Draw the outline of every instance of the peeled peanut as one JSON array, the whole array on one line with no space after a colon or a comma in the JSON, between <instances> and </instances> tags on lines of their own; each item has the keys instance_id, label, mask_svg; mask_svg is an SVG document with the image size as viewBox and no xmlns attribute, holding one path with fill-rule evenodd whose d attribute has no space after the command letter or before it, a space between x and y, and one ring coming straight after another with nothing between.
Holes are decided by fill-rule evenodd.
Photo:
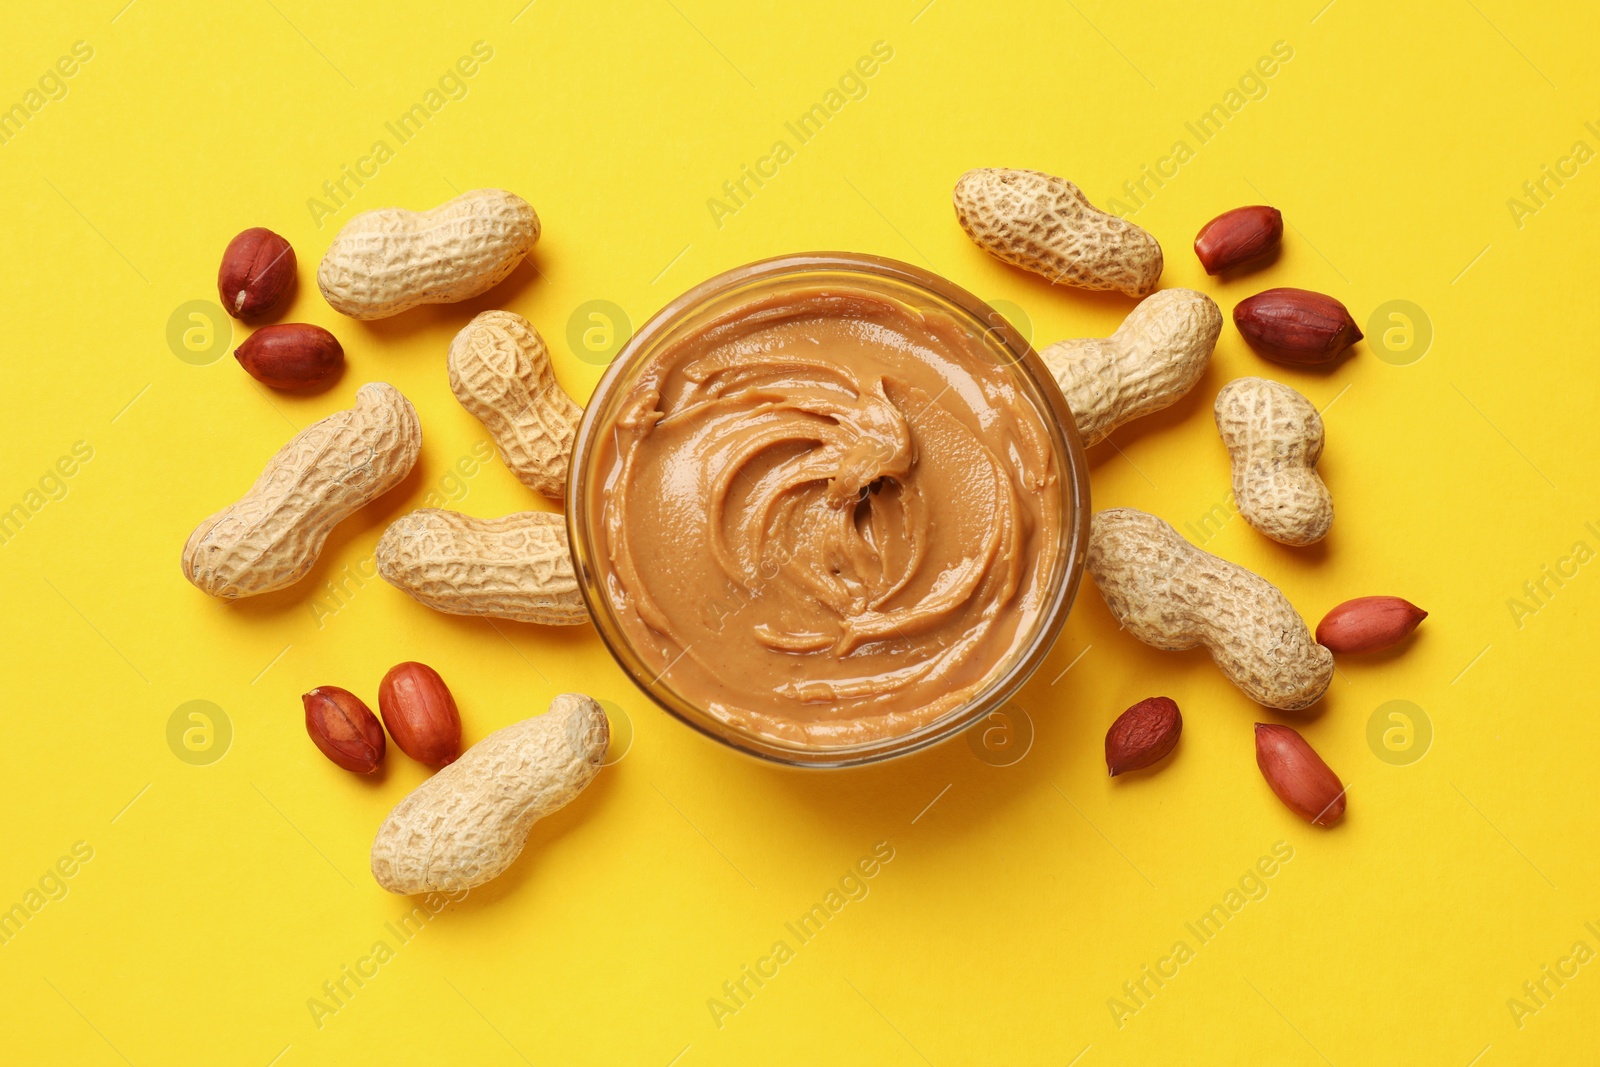
<instances>
[{"instance_id":1,"label":"peeled peanut","mask_svg":"<svg viewBox=\"0 0 1600 1067\"><path fill-rule=\"evenodd\" d=\"M530 323L519 315L504 311L483 311L456 335L450 347L448 360L450 387L464 408L483 423L495 441L504 464L530 489L558 499L564 492L569 454L582 409L568 397L556 381L544 341Z\"/></svg>"},{"instance_id":2,"label":"peeled peanut","mask_svg":"<svg viewBox=\"0 0 1600 1067\"><path fill-rule=\"evenodd\" d=\"M1104 744L1105 758L1111 777L1153 765L1167 756L1175 748L1182 731L1182 716L1177 704L1171 698L1158 696L1144 699L1125 710L1108 729Z\"/></svg>"},{"instance_id":3,"label":"peeled peanut","mask_svg":"<svg viewBox=\"0 0 1600 1067\"><path fill-rule=\"evenodd\" d=\"M480 295L506 278L540 237L540 223L534 210L525 200L501 189L478 189L463 194L431 210L415 212L399 208L383 208L356 215L337 234L318 268L318 286L332 308L356 319L380 319L423 304L452 303Z\"/></svg>"},{"instance_id":4,"label":"peeled peanut","mask_svg":"<svg viewBox=\"0 0 1600 1067\"><path fill-rule=\"evenodd\" d=\"M1239 512L1250 525L1268 537L1283 544L1299 546L1317 542L1326 535L1334 518L1331 496L1315 469L1324 447L1324 424L1310 400L1288 386L1259 377L1238 378L1222 388L1215 402L1215 421L1231 460L1233 493Z\"/></svg>"},{"instance_id":5,"label":"peeled peanut","mask_svg":"<svg viewBox=\"0 0 1600 1067\"><path fill-rule=\"evenodd\" d=\"M224 307L229 315L242 320L258 318L273 310L294 287L297 271L297 261L292 247L285 238L263 227L254 227L237 234L225 249L218 273L218 291Z\"/></svg>"},{"instance_id":6,"label":"peeled peanut","mask_svg":"<svg viewBox=\"0 0 1600 1067\"><path fill-rule=\"evenodd\" d=\"M1159 291L1141 302L1110 337L1058 341L1040 352L1063 392L1086 447L1098 443L1123 424L1169 406L1186 394L1203 375L1223 325L1221 313L1213 299L1196 291L1178 288Z\"/></svg>"},{"instance_id":7,"label":"peeled peanut","mask_svg":"<svg viewBox=\"0 0 1600 1067\"><path fill-rule=\"evenodd\" d=\"M1221 671L1253 700L1273 708L1295 710L1314 704L1331 684L1334 666L1331 652L1314 642L1306 624L1278 589L1250 571L1193 547L1162 519L1132 508L1112 508L1094 514L1085 564L1108 608L1126 630L1142 642L1163 650L1183 650L1204 645Z\"/></svg>"},{"instance_id":8,"label":"peeled peanut","mask_svg":"<svg viewBox=\"0 0 1600 1067\"><path fill-rule=\"evenodd\" d=\"M1262 355L1278 362L1300 366L1321 365L1334 361L1350 346L1364 338L1362 332L1345 306L1332 296L1302 289L1285 287L1268 290L1246 299L1235 306L1233 314L1236 327L1249 344Z\"/></svg>"},{"instance_id":9,"label":"peeled peanut","mask_svg":"<svg viewBox=\"0 0 1600 1067\"><path fill-rule=\"evenodd\" d=\"M380 828L372 845L371 870L379 885L395 894L468 889L484 884L506 870L519 855L534 824L569 803L592 781L602 764L609 742L609 722L597 702L586 696L570 693L557 696L543 715L510 725L489 735L415 789L394 808Z\"/></svg>"},{"instance_id":10,"label":"peeled peanut","mask_svg":"<svg viewBox=\"0 0 1600 1067\"><path fill-rule=\"evenodd\" d=\"M1411 634L1430 613L1403 599L1392 596L1367 596L1343 602L1328 612L1316 629L1316 640L1335 654L1360 653L1384 650L1398 644Z\"/></svg>"},{"instance_id":11,"label":"peeled peanut","mask_svg":"<svg viewBox=\"0 0 1600 1067\"><path fill-rule=\"evenodd\" d=\"M403 753L419 762L435 766L444 766L454 761L459 755L462 728L458 709L453 696L437 671L419 662L407 660L390 669L380 682L378 697L383 724Z\"/></svg>"},{"instance_id":12,"label":"peeled peanut","mask_svg":"<svg viewBox=\"0 0 1600 1067\"><path fill-rule=\"evenodd\" d=\"M1194 242L1194 250L1207 274L1220 275L1247 263L1258 260L1277 249L1282 238L1283 226L1282 214L1277 209L1263 204L1233 209L1213 219L1202 228Z\"/></svg>"},{"instance_id":13,"label":"peeled peanut","mask_svg":"<svg viewBox=\"0 0 1600 1067\"><path fill-rule=\"evenodd\" d=\"M348 690L334 686L320 686L302 695L305 723L308 734L319 750L339 767L360 774L370 774L376 771L383 759L386 746L383 728L366 704Z\"/></svg>"},{"instance_id":14,"label":"peeled peanut","mask_svg":"<svg viewBox=\"0 0 1600 1067\"><path fill-rule=\"evenodd\" d=\"M967 171L956 184L953 200L959 223L977 245L996 258L1042 275L1053 284L1064 283L1091 290L1116 290L1138 297L1151 293L1164 267L1161 247L1151 235L1133 223L1095 208L1076 185L1061 178L1031 170L990 168Z\"/></svg>"},{"instance_id":15,"label":"peeled peanut","mask_svg":"<svg viewBox=\"0 0 1600 1067\"><path fill-rule=\"evenodd\" d=\"M1339 778L1297 731L1287 726L1257 723L1255 727L1256 754L1259 769L1275 795L1293 812L1314 825L1330 828L1341 820L1346 810L1346 788Z\"/></svg>"},{"instance_id":16,"label":"peeled peanut","mask_svg":"<svg viewBox=\"0 0 1600 1067\"><path fill-rule=\"evenodd\" d=\"M587 608L579 590L568 545L565 521L559 513L522 512L495 519L478 519L443 509L421 508L391 523L376 547L376 564L384 579L429 607L450 614L488 616L549 625L577 624L589 621Z\"/></svg>"},{"instance_id":17,"label":"peeled peanut","mask_svg":"<svg viewBox=\"0 0 1600 1067\"><path fill-rule=\"evenodd\" d=\"M417 461L421 443L420 425L413 406L397 389L386 383L368 383L358 391L356 407L326 417L297 434L273 457L246 496L202 522L189 537L182 554L183 572L192 583L210 595L230 599L261 594L290 586L311 571L333 526L402 481Z\"/></svg>"},{"instance_id":18,"label":"peeled peanut","mask_svg":"<svg viewBox=\"0 0 1600 1067\"><path fill-rule=\"evenodd\" d=\"M344 368L344 352L336 337L321 327L303 323L286 323L266 326L254 332L234 353L242 368L255 379L270 387L287 390L306 389L326 385Z\"/></svg>"}]
</instances>

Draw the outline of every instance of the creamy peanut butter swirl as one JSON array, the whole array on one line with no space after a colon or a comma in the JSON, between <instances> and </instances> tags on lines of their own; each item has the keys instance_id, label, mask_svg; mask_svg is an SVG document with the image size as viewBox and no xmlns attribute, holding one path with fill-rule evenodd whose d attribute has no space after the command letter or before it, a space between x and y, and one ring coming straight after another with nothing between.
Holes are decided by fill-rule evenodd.
<instances>
[{"instance_id":1,"label":"creamy peanut butter swirl","mask_svg":"<svg viewBox=\"0 0 1600 1067\"><path fill-rule=\"evenodd\" d=\"M834 747L911 731L967 700L1000 671L1031 632L1058 549L1061 520L1058 478L1043 417L983 342L956 320L851 290L811 289L762 298L733 311L653 357L620 405L602 461L605 591L631 637L678 692L728 722L791 741Z\"/></svg>"}]
</instances>

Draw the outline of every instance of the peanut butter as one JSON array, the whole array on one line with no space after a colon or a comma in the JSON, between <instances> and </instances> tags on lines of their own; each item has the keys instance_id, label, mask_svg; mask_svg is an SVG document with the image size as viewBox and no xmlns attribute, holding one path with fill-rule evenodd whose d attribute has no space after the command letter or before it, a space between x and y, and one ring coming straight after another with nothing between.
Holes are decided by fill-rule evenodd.
<instances>
[{"instance_id":1,"label":"peanut butter","mask_svg":"<svg viewBox=\"0 0 1600 1067\"><path fill-rule=\"evenodd\" d=\"M597 445L598 580L622 627L661 682L730 725L805 746L841 746L910 733L969 700L1004 669L1033 633L1060 548L1062 493L1045 417L990 347L964 322L853 289L816 287L768 295L737 307L649 357Z\"/></svg>"}]
</instances>

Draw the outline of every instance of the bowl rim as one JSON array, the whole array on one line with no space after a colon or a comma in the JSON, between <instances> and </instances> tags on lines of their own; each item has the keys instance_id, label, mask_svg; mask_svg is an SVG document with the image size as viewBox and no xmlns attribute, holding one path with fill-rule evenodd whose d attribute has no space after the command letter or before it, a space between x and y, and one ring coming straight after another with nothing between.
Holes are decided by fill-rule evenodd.
<instances>
[{"instance_id":1,"label":"bowl rim","mask_svg":"<svg viewBox=\"0 0 1600 1067\"><path fill-rule=\"evenodd\" d=\"M952 738L1005 704L1031 678L1051 650L1072 607L1083 576L1091 515L1086 451L1064 396L1040 355L1004 316L959 284L915 265L867 253L823 251L780 255L737 266L698 283L664 305L624 343L599 380L585 406L570 453L565 503L568 540L579 588L597 632L615 662L646 697L685 725L725 746L765 762L793 767L835 769L882 762L916 753ZM1034 387L1031 400L1042 401L1047 410L1042 413L1060 471L1063 516L1061 575L1027 643L998 676L976 696L910 733L837 748L805 748L735 727L698 708L672 689L670 695L690 710L681 709L659 691L660 672L653 676L618 622L590 559L599 541L589 539L587 500L590 461L597 435L596 426L629 368L680 325L684 315L728 292L782 276L831 271L897 282L955 307L986 327Z\"/></svg>"}]
</instances>

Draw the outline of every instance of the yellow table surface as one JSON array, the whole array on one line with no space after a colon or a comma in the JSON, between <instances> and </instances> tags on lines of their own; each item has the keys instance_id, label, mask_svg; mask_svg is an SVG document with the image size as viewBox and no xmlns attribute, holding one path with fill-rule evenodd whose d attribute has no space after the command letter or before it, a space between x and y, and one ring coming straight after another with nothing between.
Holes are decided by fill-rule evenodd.
<instances>
[{"instance_id":1,"label":"yellow table surface","mask_svg":"<svg viewBox=\"0 0 1600 1067\"><path fill-rule=\"evenodd\" d=\"M1348 0L1216 5L982 4L966 0L745 5L699 0L367 5L103 1L13 6L0 49L0 186L6 338L0 562L6 694L0 906L0 1062L90 1064L584 1063L1483 1064L1591 1062L1600 995L1594 623L1600 590L1600 479L1595 472L1600 95L1593 5ZM949 193L964 169L995 164L1059 172L1153 232L1167 249L1163 285L1198 287L1224 307L1268 286L1300 285L1344 300L1369 339L1325 374L1267 364L1226 324L1207 377L1174 409L1125 428L1091 454L1094 503L1150 509L1217 554L1267 574L1310 621L1357 594L1403 594L1433 614L1397 653L1347 658L1314 714L1288 718L1252 705L1199 652L1159 653L1122 634L1088 582L1048 661L989 733L869 770L809 774L760 765L693 734L635 691L587 627L557 630L436 615L371 575L373 545L390 519L428 502L483 516L548 506L511 478L447 388L444 351L473 312L504 306L537 324L569 392L587 398L617 340L694 282L759 257L816 248L873 252L931 268L996 303L1039 343L1113 331L1133 300L1054 287L979 252L955 225ZM337 770L306 739L298 695L321 683L374 695L388 666L415 657L440 669L458 697L470 742L577 689L609 702L632 745L575 804L537 827L512 872L435 913L380 890L366 868L375 827L426 771L394 750L376 781ZM206 598L179 573L179 547L198 520L240 495L282 442L377 379L396 384L421 412L426 444L414 475L336 530L312 576L291 590L229 605ZM316 293L314 268L339 225L370 207L427 207L481 185L511 188L535 204L546 230L531 264L484 298L365 324L341 318ZM1236 516L1209 406L1223 382L1249 373L1289 382L1324 409L1337 522L1325 544L1297 551L1268 542ZM217 261L230 236L258 224L294 242L301 286L283 317L332 328L350 365L331 391L301 398L256 386L227 354L249 331L215 314ZM1308 827L1273 798L1254 765L1252 722L1292 721L1350 784L1348 819L1332 832ZM1288 223L1281 259L1235 280L1206 278L1189 248L1199 225L1226 208L1265 201ZM1123 707L1157 692L1180 702L1188 728L1159 771L1108 781L1101 738Z\"/></svg>"}]
</instances>

